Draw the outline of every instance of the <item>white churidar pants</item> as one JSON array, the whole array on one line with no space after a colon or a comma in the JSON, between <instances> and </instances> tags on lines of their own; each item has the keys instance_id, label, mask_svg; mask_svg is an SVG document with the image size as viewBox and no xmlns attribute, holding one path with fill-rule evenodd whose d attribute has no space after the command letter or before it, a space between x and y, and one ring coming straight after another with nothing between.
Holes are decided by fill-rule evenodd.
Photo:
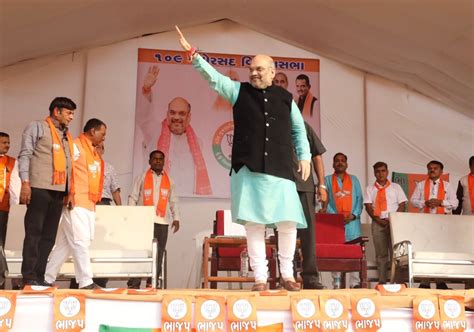
<instances>
[{"instance_id":1,"label":"white churidar pants","mask_svg":"<svg viewBox=\"0 0 474 332\"><path fill-rule=\"evenodd\" d=\"M72 255L74 263L74 269L77 282L80 288L90 285L93 281L93 275L90 262L89 247L94 235L95 212L79 207L75 207L71 210L64 208L62 214L55 245L50 255L45 274L45 281L53 284L64 262Z\"/></svg>"},{"instance_id":2,"label":"white churidar pants","mask_svg":"<svg viewBox=\"0 0 474 332\"><path fill-rule=\"evenodd\" d=\"M266 284L268 276L268 262L266 258L265 233L265 225L248 222L245 225L247 236L247 243L248 253L250 261L250 265L254 273L256 283L262 282ZM296 223L287 221L289 222L280 222L276 224L278 232L278 255L280 263L280 273L283 279L293 279L293 261L296 245L296 240L297 234Z\"/></svg>"}]
</instances>

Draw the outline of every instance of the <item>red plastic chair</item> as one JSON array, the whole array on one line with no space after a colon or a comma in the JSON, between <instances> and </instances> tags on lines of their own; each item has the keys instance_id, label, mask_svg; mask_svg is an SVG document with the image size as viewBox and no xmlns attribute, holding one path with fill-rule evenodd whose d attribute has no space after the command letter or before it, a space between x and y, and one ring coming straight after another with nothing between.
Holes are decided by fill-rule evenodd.
<instances>
[{"instance_id":1,"label":"red plastic chair","mask_svg":"<svg viewBox=\"0 0 474 332\"><path fill-rule=\"evenodd\" d=\"M316 231L316 249L317 263L319 271L327 271L342 272L342 285L345 285L345 273L350 272L359 272L361 283L361 288L367 288L368 284L367 273L367 263L365 255L365 246L368 241L368 237L363 236L347 242L345 240L344 218L342 214L321 214L317 213L315 221Z\"/></svg>"}]
</instances>

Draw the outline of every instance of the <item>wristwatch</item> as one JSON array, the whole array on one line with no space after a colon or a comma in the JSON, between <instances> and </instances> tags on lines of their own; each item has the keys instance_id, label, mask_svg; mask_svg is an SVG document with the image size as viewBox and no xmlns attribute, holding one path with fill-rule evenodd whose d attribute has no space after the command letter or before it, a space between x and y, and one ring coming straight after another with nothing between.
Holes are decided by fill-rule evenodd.
<instances>
[{"instance_id":1,"label":"wristwatch","mask_svg":"<svg viewBox=\"0 0 474 332\"><path fill-rule=\"evenodd\" d=\"M325 185L321 184L320 183L319 187L327 191L327 187Z\"/></svg>"}]
</instances>

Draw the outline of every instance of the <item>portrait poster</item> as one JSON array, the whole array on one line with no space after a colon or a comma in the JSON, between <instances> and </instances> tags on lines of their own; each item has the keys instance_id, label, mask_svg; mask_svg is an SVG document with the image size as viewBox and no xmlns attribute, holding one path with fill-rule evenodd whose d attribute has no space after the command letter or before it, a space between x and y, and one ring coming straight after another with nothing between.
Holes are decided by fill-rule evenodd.
<instances>
[{"instance_id":1,"label":"portrait poster","mask_svg":"<svg viewBox=\"0 0 474 332\"><path fill-rule=\"evenodd\" d=\"M218 95L188 60L185 52L165 50L139 49L138 53L133 168L134 179L145 172L149 166L148 162L150 152L157 149L166 154L165 168L176 188L176 194L181 197L205 197L226 198L230 196L230 180L229 176L233 134L232 107L228 101ZM320 135L319 59L289 58L274 56L276 72L275 81L286 81L285 87L294 97L296 104L300 105L303 117ZM249 80L249 66L253 55L203 53L202 56L219 72L237 81L244 82Z\"/></svg>"}]
</instances>

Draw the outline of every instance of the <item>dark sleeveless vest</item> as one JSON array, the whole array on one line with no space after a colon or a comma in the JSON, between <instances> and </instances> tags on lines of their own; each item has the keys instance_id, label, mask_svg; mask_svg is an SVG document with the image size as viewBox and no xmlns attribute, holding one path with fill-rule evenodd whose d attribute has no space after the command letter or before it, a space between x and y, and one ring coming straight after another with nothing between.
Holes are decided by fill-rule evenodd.
<instances>
[{"instance_id":1,"label":"dark sleeveless vest","mask_svg":"<svg viewBox=\"0 0 474 332\"><path fill-rule=\"evenodd\" d=\"M234 133L232 151L232 168L236 173L245 165L250 171L268 174L294 181L293 160L294 148L291 133L291 122L290 117L292 100L292 95L284 89L273 85L265 89L256 89L248 83L241 83L239 95L233 107Z\"/></svg>"}]
</instances>

